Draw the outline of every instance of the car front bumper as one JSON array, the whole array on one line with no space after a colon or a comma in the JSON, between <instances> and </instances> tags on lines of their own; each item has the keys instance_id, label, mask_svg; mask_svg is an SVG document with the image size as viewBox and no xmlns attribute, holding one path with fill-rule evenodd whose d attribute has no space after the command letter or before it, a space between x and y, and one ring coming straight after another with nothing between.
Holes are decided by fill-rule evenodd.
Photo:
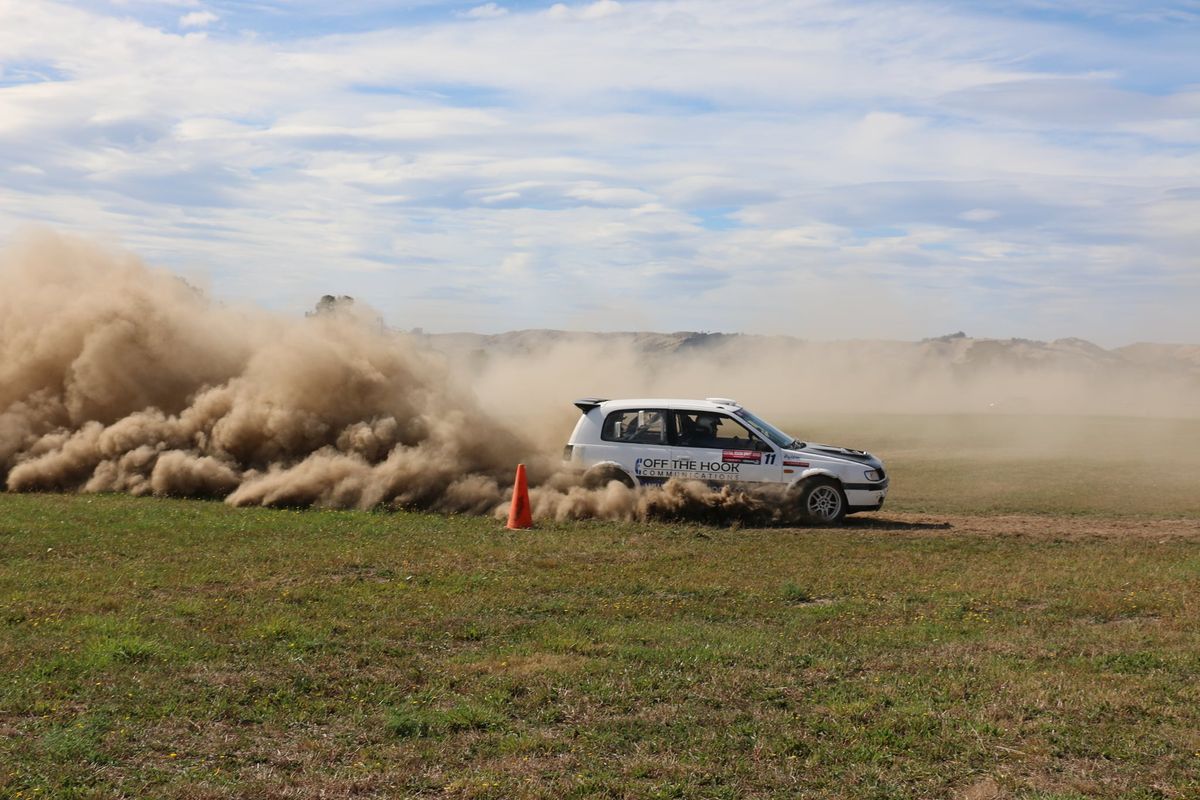
<instances>
[{"instance_id":1,"label":"car front bumper","mask_svg":"<svg viewBox=\"0 0 1200 800\"><path fill-rule=\"evenodd\" d=\"M867 511L880 510L888 493L889 481L886 477L884 480L876 483L843 484L849 511Z\"/></svg>"}]
</instances>

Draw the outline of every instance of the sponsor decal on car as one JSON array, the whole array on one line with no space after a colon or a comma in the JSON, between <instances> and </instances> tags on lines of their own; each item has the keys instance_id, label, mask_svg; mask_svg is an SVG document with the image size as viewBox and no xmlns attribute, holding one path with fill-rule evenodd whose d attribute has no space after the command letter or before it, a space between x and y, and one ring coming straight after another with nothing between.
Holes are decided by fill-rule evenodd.
<instances>
[{"instance_id":1,"label":"sponsor decal on car","mask_svg":"<svg viewBox=\"0 0 1200 800\"><path fill-rule=\"evenodd\" d=\"M743 463L762 464L762 453L750 450L724 450L722 454L722 461L730 463Z\"/></svg>"},{"instance_id":2,"label":"sponsor decal on car","mask_svg":"<svg viewBox=\"0 0 1200 800\"><path fill-rule=\"evenodd\" d=\"M809 462L793 460L784 460L784 466L793 467L801 467L806 468L810 466Z\"/></svg>"},{"instance_id":3,"label":"sponsor decal on car","mask_svg":"<svg viewBox=\"0 0 1200 800\"><path fill-rule=\"evenodd\" d=\"M634 471L638 477L662 478L679 477L703 480L725 480L740 473L740 463L703 461L684 458L680 459L660 458L639 458L635 460Z\"/></svg>"}]
</instances>

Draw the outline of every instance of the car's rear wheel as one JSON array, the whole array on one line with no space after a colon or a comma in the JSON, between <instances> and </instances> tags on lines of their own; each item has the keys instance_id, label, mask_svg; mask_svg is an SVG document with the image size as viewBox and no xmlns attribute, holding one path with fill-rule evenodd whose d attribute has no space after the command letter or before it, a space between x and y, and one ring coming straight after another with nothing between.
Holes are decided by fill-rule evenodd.
<instances>
[{"instance_id":1,"label":"car's rear wheel","mask_svg":"<svg viewBox=\"0 0 1200 800\"><path fill-rule=\"evenodd\" d=\"M813 525L836 525L842 522L847 512L848 504L840 485L833 479L821 477L813 477L804 482L799 489L799 504L803 521Z\"/></svg>"},{"instance_id":2,"label":"car's rear wheel","mask_svg":"<svg viewBox=\"0 0 1200 800\"><path fill-rule=\"evenodd\" d=\"M612 464L602 464L588 470L583 477L583 486L588 489L599 489L604 487L614 480L620 482L630 488L635 488L635 483L632 477L622 469Z\"/></svg>"}]
</instances>

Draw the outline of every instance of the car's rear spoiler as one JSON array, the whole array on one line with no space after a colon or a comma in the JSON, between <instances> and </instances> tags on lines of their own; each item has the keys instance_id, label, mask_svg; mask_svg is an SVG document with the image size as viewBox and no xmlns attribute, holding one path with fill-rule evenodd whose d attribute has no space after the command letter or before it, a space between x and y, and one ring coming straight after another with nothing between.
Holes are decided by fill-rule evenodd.
<instances>
[{"instance_id":1,"label":"car's rear spoiler","mask_svg":"<svg viewBox=\"0 0 1200 800\"><path fill-rule=\"evenodd\" d=\"M588 397L579 399L574 402L574 405L581 410L581 412L585 414L591 410L599 406L600 403L607 402L605 398Z\"/></svg>"}]
</instances>

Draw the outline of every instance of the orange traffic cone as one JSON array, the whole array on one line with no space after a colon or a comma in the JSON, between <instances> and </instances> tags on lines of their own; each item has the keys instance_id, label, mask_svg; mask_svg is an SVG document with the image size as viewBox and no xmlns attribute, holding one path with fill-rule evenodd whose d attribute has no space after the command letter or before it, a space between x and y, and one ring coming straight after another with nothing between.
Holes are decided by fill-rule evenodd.
<instances>
[{"instance_id":1,"label":"orange traffic cone","mask_svg":"<svg viewBox=\"0 0 1200 800\"><path fill-rule=\"evenodd\" d=\"M533 524L527 484L526 469L525 464L518 464L516 471L516 476L507 528L515 530L532 528Z\"/></svg>"}]
</instances>

